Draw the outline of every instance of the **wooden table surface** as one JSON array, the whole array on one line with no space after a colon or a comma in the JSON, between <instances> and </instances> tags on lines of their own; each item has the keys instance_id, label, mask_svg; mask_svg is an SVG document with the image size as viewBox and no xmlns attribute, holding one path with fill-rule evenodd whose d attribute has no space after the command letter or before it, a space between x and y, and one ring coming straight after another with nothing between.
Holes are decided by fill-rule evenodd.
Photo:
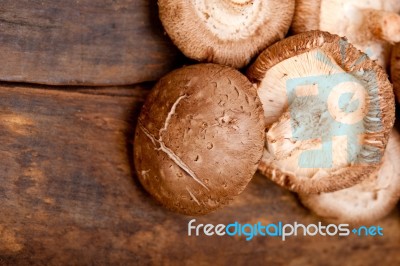
<instances>
[{"instance_id":1,"label":"wooden table surface","mask_svg":"<svg viewBox=\"0 0 400 266\"><path fill-rule=\"evenodd\" d=\"M131 84L158 79L176 66L180 58L180 54L166 35L158 18L157 0L70 0L66 1L52 0L0 0L0 80L58 85L100 85Z\"/></svg>"},{"instance_id":2,"label":"wooden table surface","mask_svg":"<svg viewBox=\"0 0 400 266\"><path fill-rule=\"evenodd\" d=\"M253 265L400 265L400 206L377 224L384 228L384 237L304 237L290 238L284 242L277 238L257 237L250 241L240 237L188 237L187 224L192 218L170 212L157 203L143 189L134 173L132 140L138 114L152 84L146 84L115 87L78 87L82 85L110 85L133 84L156 79L183 63L181 55L165 35L157 16L157 0L74 0L68 1L46 0L1 0L0 5L0 74L0 140L0 265ZM197 223L228 224L236 221L243 223L297 222L306 224L317 223L320 219L301 206L295 195L275 185L257 173L246 190L231 205L205 216L195 218Z\"/></svg>"},{"instance_id":3,"label":"wooden table surface","mask_svg":"<svg viewBox=\"0 0 400 266\"><path fill-rule=\"evenodd\" d=\"M277 238L257 237L250 241L237 237L188 237L187 224L192 218L169 212L153 200L143 189L135 176L132 158L132 138L139 110L151 85L119 87L93 88L53 87L4 83L0 87L0 157L2 164L0 168L0 265L177 265L242 265L246 264L289 265L400 265L400 206L386 218L376 223L384 228L384 237L304 237L290 238L284 242ZM244 193L229 206L208 215L196 218L198 223L226 224L237 221L242 223L297 222L308 224L320 221L300 205L294 194L280 188L257 174Z\"/></svg>"}]
</instances>

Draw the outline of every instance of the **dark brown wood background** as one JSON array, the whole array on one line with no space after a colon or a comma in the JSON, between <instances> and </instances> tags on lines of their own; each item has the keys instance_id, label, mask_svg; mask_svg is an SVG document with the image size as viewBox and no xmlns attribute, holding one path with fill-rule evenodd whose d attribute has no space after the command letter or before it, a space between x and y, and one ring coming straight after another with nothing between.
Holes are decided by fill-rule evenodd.
<instances>
[{"instance_id":1,"label":"dark brown wood background","mask_svg":"<svg viewBox=\"0 0 400 266\"><path fill-rule=\"evenodd\" d=\"M305 237L291 238L284 242L278 239L258 237L248 242L243 238L219 237L187 237L187 223L191 218L169 212L157 203L143 190L134 173L132 161L132 138L138 112L151 85L103 88L77 88L65 91L61 88L7 84L1 84L0 89L0 157L2 164L0 171L0 265L173 265L177 264L196 265L240 265L254 263L265 263L269 265L400 265L400 206L388 217L377 223L384 228L384 237ZM276 186L257 174L244 193L231 205L211 214L196 218L198 223L230 223L236 221L243 223L289 222L314 223L320 221L301 206L294 195Z\"/></svg>"},{"instance_id":2,"label":"dark brown wood background","mask_svg":"<svg viewBox=\"0 0 400 266\"><path fill-rule=\"evenodd\" d=\"M291 238L284 242L279 239L258 237L250 241L237 237L187 237L187 224L192 218L169 212L153 200L143 189L134 173L132 140L138 112L153 83L115 87L119 84L132 84L156 79L183 62L180 54L165 35L157 18L156 0L75 0L67 1L45 0L1 0L0 5L0 81L0 97L0 265L241 265L263 264L270 265L400 265L400 207L396 208L388 217L377 223L384 228L384 237L305 237ZM244 193L229 206L208 215L196 218L198 223L229 223L284 222L317 223L320 219L301 206L294 194L280 188L257 174ZM114 85L106 87L54 86L55 85ZM52 84L51 86L33 85L33 83Z\"/></svg>"},{"instance_id":3,"label":"dark brown wood background","mask_svg":"<svg viewBox=\"0 0 400 266\"><path fill-rule=\"evenodd\" d=\"M130 84L157 79L177 65L179 53L164 32L158 17L157 5L156 0L72 0L65 1L50 0L0 0L0 80L62 85L103 85Z\"/></svg>"}]
</instances>

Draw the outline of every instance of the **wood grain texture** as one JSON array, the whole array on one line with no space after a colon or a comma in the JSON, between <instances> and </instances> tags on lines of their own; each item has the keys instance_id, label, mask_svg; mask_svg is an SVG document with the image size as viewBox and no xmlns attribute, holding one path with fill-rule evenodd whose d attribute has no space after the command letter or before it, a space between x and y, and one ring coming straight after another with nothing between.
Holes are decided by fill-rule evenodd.
<instances>
[{"instance_id":1,"label":"wood grain texture","mask_svg":"<svg viewBox=\"0 0 400 266\"><path fill-rule=\"evenodd\" d=\"M157 0L71 0L67 1L47 0L1 0L0 8L0 80L59 85L107 85L130 84L157 79L171 70L176 64L180 54L166 35L158 18Z\"/></svg>"},{"instance_id":2,"label":"wood grain texture","mask_svg":"<svg viewBox=\"0 0 400 266\"><path fill-rule=\"evenodd\" d=\"M393 211L390 216L377 223L384 228L384 237L304 237L290 238L284 242L277 238L257 237L250 241L237 237L187 237L187 223L191 218L169 212L154 201L142 188L133 172L132 155L132 138L137 116L144 99L149 90L149 86L124 87L118 88L59 90L48 87L28 87L16 84L1 84L0 89L0 199L0 265L209 265L250 265L254 264L281 265L400 265L400 207ZM229 206L209 215L196 218L198 223L226 224L236 221L243 223L298 222L306 224L319 222L319 218L315 217L300 205L293 194L276 186L257 174L244 193Z\"/></svg>"}]
</instances>

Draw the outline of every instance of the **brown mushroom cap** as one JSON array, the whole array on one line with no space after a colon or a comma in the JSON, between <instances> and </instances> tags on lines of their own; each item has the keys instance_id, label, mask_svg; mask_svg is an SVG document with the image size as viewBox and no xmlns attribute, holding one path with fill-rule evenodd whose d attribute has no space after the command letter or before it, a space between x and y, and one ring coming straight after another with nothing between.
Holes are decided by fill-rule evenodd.
<instances>
[{"instance_id":1,"label":"brown mushroom cap","mask_svg":"<svg viewBox=\"0 0 400 266\"><path fill-rule=\"evenodd\" d=\"M276 0L265 1L261 0L159 0L159 16L167 33L178 48L188 57L200 61L212 62L231 66L236 68L240 68L248 64L252 57L271 44L284 38L290 26L293 17L295 1L291 0L284 1Z\"/></svg>"},{"instance_id":2,"label":"brown mushroom cap","mask_svg":"<svg viewBox=\"0 0 400 266\"><path fill-rule=\"evenodd\" d=\"M293 18L292 29L293 33L300 33L312 30L320 30L346 37L357 48L368 54L373 60L377 60L381 66L386 66L390 55L390 43L400 42L400 15L396 14L400 12L400 1L396 0L376 0L370 1L348 0L296 0L296 5L295 14Z\"/></svg>"},{"instance_id":3,"label":"brown mushroom cap","mask_svg":"<svg viewBox=\"0 0 400 266\"><path fill-rule=\"evenodd\" d=\"M400 102L400 44L396 44L393 48L392 52L391 65L391 79L393 84L394 92L397 98L397 101Z\"/></svg>"},{"instance_id":4,"label":"brown mushroom cap","mask_svg":"<svg viewBox=\"0 0 400 266\"><path fill-rule=\"evenodd\" d=\"M260 172L282 186L297 192L308 193L329 192L352 186L368 176L373 171L378 168L394 121L394 100L393 89L383 69L365 55L356 49L343 38L324 32L312 31L284 39L266 49L248 70L247 75L257 85L260 98L264 108L265 121L268 128L264 154L259 167Z\"/></svg>"},{"instance_id":5,"label":"brown mushroom cap","mask_svg":"<svg viewBox=\"0 0 400 266\"><path fill-rule=\"evenodd\" d=\"M366 223L371 223L387 215L396 205L400 197L400 134L395 130L393 130L389 140L387 148L384 155L382 167L360 183L352 187L334 192L317 194L299 194L302 203L318 215L325 218L330 221L337 222Z\"/></svg>"},{"instance_id":6,"label":"brown mushroom cap","mask_svg":"<svg viewBox=\"0 0 400 266\"><path fill-rule=\"evenodd\" d=\"M159 81L149 95L140 114L134 140L134 159L136 171L140 181L148 192L169 209L188 215L198 215L210 212L227 203L243 191L255 172L263 152L264 135L263 110L255 88L243 74L229 67L212 64L199 64L176 70L166 76Z\"/></svg>"}]
</instances>

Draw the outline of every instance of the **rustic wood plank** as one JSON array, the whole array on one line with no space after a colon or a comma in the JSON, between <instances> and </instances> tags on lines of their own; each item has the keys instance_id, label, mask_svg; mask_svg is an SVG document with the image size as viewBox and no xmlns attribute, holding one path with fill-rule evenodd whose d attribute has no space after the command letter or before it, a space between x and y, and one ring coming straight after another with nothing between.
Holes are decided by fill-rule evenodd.
<instances>
[{"instance_id":1,"label":"rustic wood plank","mask_svg":"<svg viewBox=\"0 0 400 266\"><path fill-rule=\"evenodd\" d=\"M0 4L0 80L46 84L91 85L107 85L130 84L157 79L175 67L181 55L166 35L158 18L157 0L76 0L68 1L46 0L22 0L18 1L10 0L2 0Z\"/></svg>"},{"instance_id":2,"label":"rustic wood plank","mask_svg":"<svg viewBox=\"0 0 400 266\"><path fill-rule=\"evenodd\" d=\"M384 230L385 235L379 238L351 236L347 238L302 237L291 238L284 242L277 238L259 237L247 242L244 238L230 237L187 237L187 223L191 218L169 212L157 203L143 190L133 172L132 155L132 137L137 115L151 85L101 89L93 88L86 89L76 88L69 91L57 90L50 87L1 84L0 89L0 186L0 265L7 265L173 265L177 264L196 265L250 265L254 264L277 265L400 265L400 206L388 217L378 223ZM244 193L229 206L209 215L196 218L198 223L264 222L313 223L320 221L302 207L293 194L276 186L257 174Z\"/></svg>"}]
</instances>

